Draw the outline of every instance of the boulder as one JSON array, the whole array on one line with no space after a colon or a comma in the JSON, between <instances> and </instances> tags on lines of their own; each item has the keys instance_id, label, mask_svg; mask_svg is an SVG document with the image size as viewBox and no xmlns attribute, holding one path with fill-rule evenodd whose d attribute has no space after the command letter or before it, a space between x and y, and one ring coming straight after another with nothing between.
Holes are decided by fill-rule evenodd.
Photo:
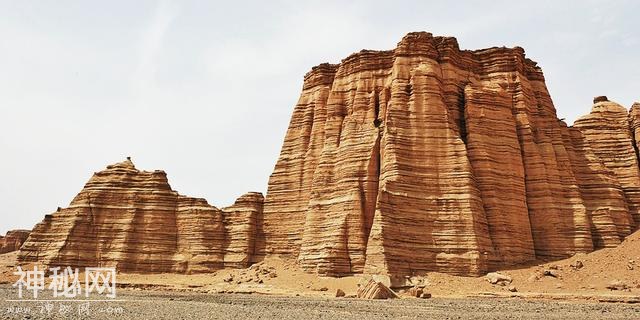
<instances>
[{"instance_id":1,"label":"boulder","mask_svg":"<svg viewBox=\"0 0 640 320\"><path fill-rule=\"evenodd\" d=\"M512 278L506 275L501 274L496 272L492 272L487 274L485 278L488 282L492 284L496 284L504 286L511 283L512 282Z\"/></svg>"},{"instance_id":2,"label":"boulder","mask_svg":"<svg viewBox=\"0 0 640 320\"><path fill-rule=\"evenodd\" d=\"M374 280L370 279L360 286L357 291L357 297L364 299L389 299L398 298L395 292L394 292L388 287L382 283Z\"/></svg>"}]
</instances>

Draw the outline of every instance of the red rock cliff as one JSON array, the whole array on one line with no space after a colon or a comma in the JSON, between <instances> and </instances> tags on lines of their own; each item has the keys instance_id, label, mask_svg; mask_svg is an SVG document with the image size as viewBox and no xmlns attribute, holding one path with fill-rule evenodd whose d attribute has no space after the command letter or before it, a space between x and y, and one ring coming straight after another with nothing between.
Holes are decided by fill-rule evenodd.
<instances>
[{"instance_id":1,"label":"red rock cliff","mask_svg":"<svg viewBox=\"0 0 640 320\"><path fill-rule=\"evenodd\" d=\"M394 51L362 51L349 56L339 64L320 64L305 75L302 93L292 115L281 153L269 182L256 250L258 257L275 254L293 257L308 271L331 275L360 273L407 274L435 271L469 275L538 258L559 258L605 246L614 246L637 225L638 165L625 112L614 110L601 113L597 103L592 114L572 128L558 119L541 70L534 62L526 58L522 48L492 48L472 51L460 50L455 39L422 32L405 35ZM610 123L607 127L600 126L599 121Z\"/></svg>"}]
</instances>

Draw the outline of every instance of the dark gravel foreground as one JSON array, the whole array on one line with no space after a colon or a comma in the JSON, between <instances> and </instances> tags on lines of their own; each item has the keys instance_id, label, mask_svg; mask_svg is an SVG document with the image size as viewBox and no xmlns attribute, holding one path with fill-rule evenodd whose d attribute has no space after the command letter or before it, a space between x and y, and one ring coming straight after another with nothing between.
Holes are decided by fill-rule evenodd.
<instances>
[{"instance_id":1,"label":"dark gravel foreground","mask_svg":"<svg viewBox=\"0 0 640 320\"><path fill-rule=\"evenodd\" d=\"M640 319L640 305L625 304L573 302L487 298L449 299L435 298L427 300L417 299L402 299L383 301L376 301L342 298L330 299L322 298L229 294L178 293L155 291L135 291L119 289L117 299L126 301L97 302L61 301L51 302L51 309L47 311L45 302L15 302L6 300L17 298L17 290L8 285L1 285L0 290L0 319L235 319L404 319L605 319ZM50 299L49 290L38 299ZM30 307L28 311L17 307Z\"/></svg>"}]
</instances>

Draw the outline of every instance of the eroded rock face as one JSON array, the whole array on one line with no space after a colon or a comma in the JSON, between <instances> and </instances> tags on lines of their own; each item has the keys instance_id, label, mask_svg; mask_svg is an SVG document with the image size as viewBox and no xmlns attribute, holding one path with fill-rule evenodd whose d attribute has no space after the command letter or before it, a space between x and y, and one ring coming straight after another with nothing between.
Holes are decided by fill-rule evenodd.
<instances>
[{"instance_id":1,"label":"eroded rock face","mask_svg":"<svg viewBox=\"0 0 640 320\"><path fill-rule=\"evenodd\" d=\"M596 97L591 112L575 121L574 127L581 131L593 151L603 163L607 169L611 170L617 179L623 191L632 219L625 215L622 228L626 229L640 223L640 170L634 138L635 133L628 129L634 126L636 110L629 115L626 108L614 102L609 101L604 97Z\"/></svg>"},{"instance_id":2,"label":"eroded rock face","mask_svg":"<svg viewBox=\"0 0 640 320\"><path fill-rule=\"evenodd\" d=\"M407 34L393 51L362 51L348 57L339 64L323 64L313 68L305 77L302 93L293 113L281 153L269 183L257 256L275 254L293 257L308 271L331 275L361 273L405 275L434 271L469 275L538 258L559 258L601 247L614 246L634 228L636 185L638 166L625 113L597 114L593 118L612 117L614 124L599 130L597 120L580 122L573 128L558 120L540 68L525 56L522 48L492 48L474 51L460 50L455 39L422 32ZM602 136L625 140L611 146L599 140ZM603 96L597 99L595 108L609 104ZM622 161L613 155L623 152Z\"/></svg>"},{"instance_id":3,"label":"eroded rock face","mask_svg":"<svg viewBox=\"0 0 640 320\"><path fill-rule=\"evenodd\" d=\"M22 245L28 237L30 232L29 230L9 230L4 237L0 235L0 254L2 254L19 250Z\"/></svg>"},{"instance_id":4,"label":"eroded rock face","mask_svg":"<svg viewBox=\"0 0 640 320\"><path fill-rule=\"evenodd\" d=\"M258 193L246 193L231 206L220 210L202 199L183 196L172 190L163 171L138 171L130 161L114 164L95 174L68 207L49 215L37 225L19 252L19 262L36 262L52 266L115 266L122 272L206 272L225 267L243 268L271 254L295 258L303 269L323 275L345 275L367 273L393 281L434 271L477 276L499 268L540 258L553 259L615 245L640 225L640 175L637 142L640 137L640 104L634 105L630 112L603 96L594 98L593 110L570 127L558 119L540 68L519 47L460 50L455 39L422 32L405 35L395 50L357 52L337 64L320 64L305 75L302 93L294 110L278 162L270 178L266 198ZM386 292L374 281L362 287L364 297Z\"/></svg>"},{"instance_id":5,"label":"eroded rock face","mask_svg":"<svg viewBox=\"0 0 640 320\"><path fill-rule=\"evenodd\" d=\"M228 266L246 266L251 259L255 233L255 221L262 210L262 195L253 193L243 196L231 207L221 210L208 204L204 199L183 196L172 190L163 171L138 171L130 160L108 166L106 170L95 173L68 207L46 216L44 220L36 226L20 251L18 258L20 262L36 262L51 266L97 267L114 266L121 272L172 272L183 273L206 272Z\"/></svg>"},{"instance_id":6,"label":"eroded rock face","mask_svg":"<svg viewBox=\"0 0 640 320\"><path fill-rule=\"evenodd\" d=\"M255 253L256 238L258 231L259 224L262 219L262 215L264 196L260 193L252 192L244 195L237 199L234 205L222 209L222 213L224 218L225 232L224 253L225 251L224 264L225 267L236 268L247 268L251 263Z\"/></svg>"}]
</instances>

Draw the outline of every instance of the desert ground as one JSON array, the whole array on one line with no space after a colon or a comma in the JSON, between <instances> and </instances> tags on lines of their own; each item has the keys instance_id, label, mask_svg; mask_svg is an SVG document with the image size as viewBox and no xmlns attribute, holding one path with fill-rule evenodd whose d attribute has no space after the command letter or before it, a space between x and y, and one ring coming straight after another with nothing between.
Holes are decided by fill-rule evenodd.
<instances>
[{"instance_id":1,"label":"desert ground","mask_svg":"<svg viewBox=\"0 0 640 320\"><path fill-rule=\"evenodd\" d=\"M267 319L275 318L288 319L343 319L412 318L425 317L455 319L494 319L503 318L528 319L551 318L576 319L640 319L640 233L636 232L616 248L599 250L588 254L579 254L565 260L533 263L498 272L511 278L511 283L492 284L484 277L463 277L431 272L415 280L425 285L424 291L432 294L432 299L413 298L403 289L395 289L401 299L382 301L355 299L357 289L364 276L354 276L339 278L321 277L303 272L293 261L271 258L245 269L231 269L205 274L118 274L118 301L107 302L91 302L95 313L90 316L74 314L67 316L73 318L117 318L130 319L140 318ZM38 311L43 307L35 302L16 302L17 292L12 285L18 279L15 274L16 252L0 255L1 316L7 319L21 319L25 315L16 313L17 307L31 306L29 318L48 317ZM335 297L338 289L345 291L345 297ZM72 305L83 301L72 301Z\"/></svg>"},{"instance_id":2,"label":"desert ground","mask_svg":"<svg viewBox=\"0 0 640 320\"><path fill-rule=\"evenodd\" d=\"M209 294L193 292L171 292L152 290L127 290L120 291L117 302L90 302L89 308L78 314L78 307L85 304L80 302L66 303L72 307L67 314L59 314L59 304L55 304L50 314L46 312L42 303L30 304L29 319L215 319L414 319L603 319L640 319L640 305L633 304L538 300L482 298L458 298L406 299L383 300L341 299L317 296L289 296L246 294ZM13 288L4 284L0 288L0 304L4 312L0 319L24 319L24 314L9 314L5 311L16 303L4 301L14 295Z\"/></svg>"}]
</instances>

